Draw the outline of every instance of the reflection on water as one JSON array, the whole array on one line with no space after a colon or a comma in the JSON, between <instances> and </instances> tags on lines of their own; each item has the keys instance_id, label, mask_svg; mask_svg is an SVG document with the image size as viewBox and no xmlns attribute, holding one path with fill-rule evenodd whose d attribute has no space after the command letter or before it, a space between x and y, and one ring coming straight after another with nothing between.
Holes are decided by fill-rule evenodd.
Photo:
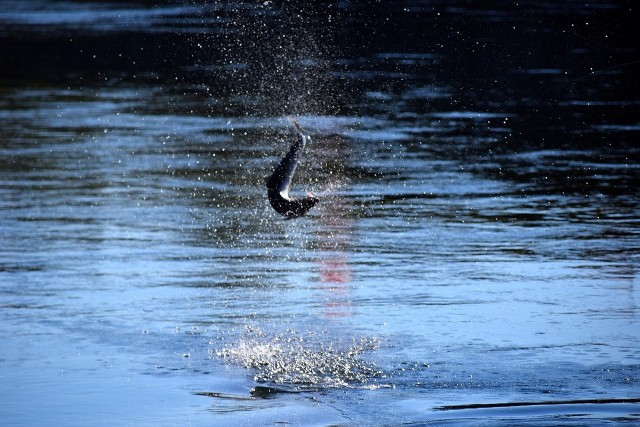
<instances>
[{"instance_id":1,"label":"reflection on water","mask_svg":"<svg viewBox=\"0 0 640 427\"><path fill-rule=\"evenodd\" d=\"M44 1L24 3L0 1L0 52L8 59L0 63L0 327L3 392L0 417L12 424L88 424L180 424L334 424L465 423L544 425L638 421L640 283L638 279L640 189L637 57L633 34L637 10L615 2L549 4L533 1L512 5L441 2L363 5L357 2L319 2L311 5L283 2L154 5L146 2L73 3ZM284 222L268 205L263 180L294 137L286 116L293 114L314 137L295 176L294 193L314 192L322 201L304 218Z\"/></svg>"}]
</instances>

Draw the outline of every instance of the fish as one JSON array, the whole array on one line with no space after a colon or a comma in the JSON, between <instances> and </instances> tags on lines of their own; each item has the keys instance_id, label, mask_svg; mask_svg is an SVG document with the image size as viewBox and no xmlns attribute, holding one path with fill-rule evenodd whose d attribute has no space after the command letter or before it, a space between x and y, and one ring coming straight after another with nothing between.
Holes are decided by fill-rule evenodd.
<instances>
[{"instance_id":1,"label":"fish","mask_svg":"<svg viewBox=\"0 0 640 427\"><path fill-rule=\"evenodd\" d=\"M290 118L291 121L297 132L297 137L295 142L291 146L288 152L279 163L271 175L265 179L268 199L272 207L281 215L288 219L297 218L303 216L314 206L320 201L314 194L307 192L307 197L301 199L297 199L288 194L291 188L293 176L300 161L306 144L310 142L311 138L294 119Z\"/></svg>"}]
</instances>

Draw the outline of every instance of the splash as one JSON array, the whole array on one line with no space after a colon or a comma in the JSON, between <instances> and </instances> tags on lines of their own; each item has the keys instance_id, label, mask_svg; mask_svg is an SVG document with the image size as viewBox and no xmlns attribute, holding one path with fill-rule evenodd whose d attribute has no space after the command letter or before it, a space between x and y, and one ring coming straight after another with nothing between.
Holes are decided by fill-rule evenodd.
<instances>
[{"instance_id":1,"label":"splash","mask_svg":"<svg viewBox=\"0 0 640 427\"><path fill-rule=\"evenodd\" d=\"M254 381L292 386L297 389L314 388L368 388L379 385L378 380L385 377L384 373L372 362L364 360L363 354L378 348L378 340L374 338L362 338L333 342L329 340L325 333L308 332L303 335L291 330L275 335L269 335L258 329L249 328L238 343L220 349L214 353L230 363L236 364L255 371Z\"/></svg>"}]
</instances>

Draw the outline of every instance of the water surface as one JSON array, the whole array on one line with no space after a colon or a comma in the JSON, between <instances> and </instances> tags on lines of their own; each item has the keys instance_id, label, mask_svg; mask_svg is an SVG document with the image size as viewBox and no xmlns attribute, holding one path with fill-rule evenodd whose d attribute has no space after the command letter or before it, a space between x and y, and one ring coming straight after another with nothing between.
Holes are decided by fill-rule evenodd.
<instances>
[{"instance_id":1,"label":"water surface","mask_svg":"<svg viewBox=\"0 0 640 427\"><path fill-rule=\"evenodd\" d=\"M639 323L640 205L638 47L634 37L639 12L625 2L565 3L407 2L364 7L358 3L321 2L307 7L280 3L82 3L45 0L26 3L0 2L1 63L0 68L0 361L3 425L249 425L285 423L308 425L541 425L632 424L639 422L640 342ZM286 116L295 116L313 137L291 192L313 191L323 200L306 217L286 222L269 207L263 182L295 136Z\"/></svg>"}]
</instances>

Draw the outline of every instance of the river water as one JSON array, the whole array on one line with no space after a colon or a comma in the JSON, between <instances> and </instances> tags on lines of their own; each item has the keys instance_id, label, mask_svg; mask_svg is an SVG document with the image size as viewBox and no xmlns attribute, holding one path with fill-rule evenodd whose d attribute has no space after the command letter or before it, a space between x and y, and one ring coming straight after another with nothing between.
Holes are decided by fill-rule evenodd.
<instances>
[{"instance_id":1,"label":"river water","mask_svg":"<svg viewBox=\"0 0 640 427\"><path fill-rule=\"evenodd\" d=\"M353 2L129 2L0 1L0 352L1 425L583 425L640 423L640 99L637 7L626 1L504 2L457 1ZM322 201L303 218L285 221L269 207L263 181L296 137L287 117L295 117L312 136L291 192L313 191Z\"/></svg>"}]
</instances>

